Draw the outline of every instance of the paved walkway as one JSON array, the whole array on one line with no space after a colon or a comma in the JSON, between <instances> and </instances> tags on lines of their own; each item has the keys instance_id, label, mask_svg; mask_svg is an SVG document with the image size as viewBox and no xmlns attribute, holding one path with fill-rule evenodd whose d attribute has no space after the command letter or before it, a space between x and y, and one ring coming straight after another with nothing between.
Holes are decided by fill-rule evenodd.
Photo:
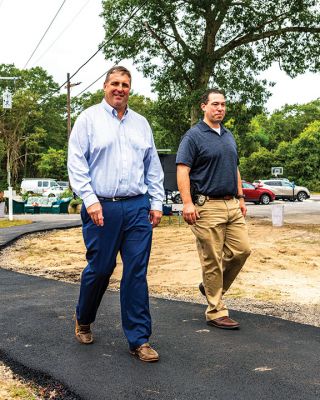
<instances>
[{"instance_id":1,"label":"paved walkway","mask_svg":"<svg viewBox=\"0 0 320 400\"><path fill-rule=\"evenodd\" d=\"M13 219L24 219L33 221L29 224L17 226L13 226L9 228L4 228L0 229L0 249L11 243L17 239L27 234L31 233L44 231L56 229L62 229L76 227L81 226L81 222L80 217L78 214L71 215L67 214L50 214L28 215L25 214L21 215L15 215Z\"/></svg>"},{"instance_id":2,"label":"paved walkway","mask_svg":"<svg viewBox=\"0 0 320 400\"><path fill-rule=\"evenodd\" d=\"M207 326L204 321L204 305L151 298L151 307L154 328L152 342L161 354L161 362L154 364L144 364L130 355L121 329L120 316L119 293L108 291L103 299L94 328L96 343L89 346L79 345L73 337L74 323L71 319L78 294L78 285L30 276L0 269L0 353L30 370L47 375L62 383L82 399L91 400L145 400L199 400L223 399L242 400L282 400L287 398L293 400L315 400L320 398L320 375L319 370L320 348L320 329L275 318L232 311L233 316L241 322L241 329L237 331L226 331Z\"/></svg>"}]
</instances>

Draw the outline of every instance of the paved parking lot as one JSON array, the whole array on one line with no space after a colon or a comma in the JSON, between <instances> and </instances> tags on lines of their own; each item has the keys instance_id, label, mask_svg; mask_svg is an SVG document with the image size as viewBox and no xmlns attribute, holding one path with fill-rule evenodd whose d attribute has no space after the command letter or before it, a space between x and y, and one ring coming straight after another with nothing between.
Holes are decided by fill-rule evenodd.
<instances>
[{"instance_id":1,"label":"paved parking lot","mask_svg":"<svg viewBox=\"0 0 320 400\"><path fill-rule=\"evenodd\" d=\"M248 216L250 217L267 218L271 220L272 216L272 208L276 206L283 206L284 210L284 222L295 223L320 224L320 196L312 196L311 198L303 202L294 202L278 200L268 205L256 205L252 203L247 203L248 212Z\"/></svg>"}]
</instances>

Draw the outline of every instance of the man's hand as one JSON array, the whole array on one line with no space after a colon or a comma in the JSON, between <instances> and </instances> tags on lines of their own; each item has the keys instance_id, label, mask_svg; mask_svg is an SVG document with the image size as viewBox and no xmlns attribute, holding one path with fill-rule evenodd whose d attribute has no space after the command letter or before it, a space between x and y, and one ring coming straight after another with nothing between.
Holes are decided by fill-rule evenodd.
<instances>
[{"instance_id":1,"label":"man's hand","mask_svg":"<svg viewBox=\"0 0 320 400\"><path fill-rule=\"evenodd\" d=\"M184 204L183 211L183 217L186 222L190 225L192 225L196 223L196 220L200 218L200 216L194 204L192 203L187 203L189 204Z\"/></svg>"},{"instance_id":2,"label":"man's hand","mask_svg":"<svg viewBox=\"0 0 320 400\"><path fill-rule=\"evenodd\" d=\"M87 211L93 222L95 224L98 226L103 226L104 224L104 219L102 209L100 202L98 202L91 205L87 208Z\"/></svg>"},{"instance_id":3,"label":"man's hand","mask_svg":"<svg viewBox=\"0 0 320 400\"><path fill-rule=\"evenodd\" d=\"M240 204L239 205L242 213L245 218L247 211L247 210L244 199L242 198L240 199L239 200Z\"/></svg>"},{"instance_id":4,"label":"man's hand","mask_svg":"<svg viewBox=\"0 0 320 400\"><path fill-rule=\"evenodd\" d=\"M162 212L157 210L150 210L149 215L149 219L151 223L153 228L154 228L160 223L162 215Z\"/></svg>"}]
</instances>

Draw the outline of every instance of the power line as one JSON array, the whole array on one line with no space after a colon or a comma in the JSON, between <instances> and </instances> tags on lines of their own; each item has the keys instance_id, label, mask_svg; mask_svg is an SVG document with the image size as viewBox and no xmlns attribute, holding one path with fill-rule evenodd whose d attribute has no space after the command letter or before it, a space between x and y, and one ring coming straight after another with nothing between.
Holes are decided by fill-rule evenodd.
<instances>
[{"instance_id":1,"label":"power line","mask_svg":"<svg viewBox=\"0 0 320 400\"><path fill-rule=\"evenodd\" d=\"M148 1L149 0L145 0L142 4L142 5L136 8L128 18L120 27L116 29L112 35L103 43L99 46L97 51L84 63L69 77L70 80L90 61L98 54L100 50L110 42L118 33L121 29L127 25L127 24ZM57 89L53 91L50 95L51 96L60 90L68 81L67 79L58 89ZM46 99L45 97L40 104L42 104ZM98 78L99 79L102 77Z\"/></svg>"},{"instance_id":2,"label":"power line","mask_svg":"<svg viewBox=\"0 0 320 400\"><path fill-rule=\"evenodd\" d=\"M109 70L107 70L94 81L83 90L75 96L73 97L77 97L79 96L87 90L98 81L104 76L105 76L108 71ZM119 64L121 60L119 59L120 60L116 60L115 64L113 65L115 65Z\"/></svg>"},{"instance_id":3,"label":"power line","mask_svg":"<svg viewBox=\"0 0 320 400\"><path fill-rule=\"evenodd\" d=\"M86 91L93 85L103 77L107 74L108 70L106 71L93 82L89 85L83 90L75 96L73 97L77 97L79 96ZM121 60L119 59L120 60L116 60L114 65L118 65L119 64Z\"/></svg>"},{"instance_id":4,"label":"power line","mask_svg":"<svg viewBox=\"0 0 320 400\"><path fill-rule=\"evenodd\" d=\"M59 8L57 12L52 20L44 33L36 47L29 58L24 67L24 69L26 68L29 62L38 48L42 41L45 36L56 18L64 5L66 1L67 0L63 0L63 2Z\"/></svg>"},{"instance_id":5,"label":"power line","mask_svg":"<svg viewBox=\"0 0 320 400\"><path fill-rule=\"evenodd\" d=\"M48 47L33 64L33 65L37 64L40 60L52 47L65 32L66 31L70 28L73 23L83 10L88 4L91 0L88 0L81 8L78 12L65 27L52 43Z\"/></svg>"},{"instance_id":6,"label":"power line","mask_svg":"<svg viewBox=\"0 0 320 400\"><path fill-rule=\"evenodd\" d=\"M106 75L107 71L106 71L93 82L83 90L75 96L73 97L77 97L79 96L86 91L94 84L98 81L104 76Z\"/></svg>"},{"instance_id":7,"label":"power line","mask_svg":"<svg viewBox=\"0 0 320 400\"><path fill-rule=\"evenodd\" d=\"M104 42L92 56L74 72L70 77L70 79L74 77L87 63L93 59L106 44L110 42L123 27L135 16L135 14L149 1L147 0L143 2L141 6L137 7L136 9L122 25L114 32L108 40ZM64 85L66 83L65 81Z\"/></svg>"}]
</instances>

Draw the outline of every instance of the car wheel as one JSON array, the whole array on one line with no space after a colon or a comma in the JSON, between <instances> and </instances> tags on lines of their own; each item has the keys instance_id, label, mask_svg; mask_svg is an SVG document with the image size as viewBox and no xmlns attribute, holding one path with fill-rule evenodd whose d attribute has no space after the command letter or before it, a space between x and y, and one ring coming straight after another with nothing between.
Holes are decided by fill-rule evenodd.
<instances>
[{"instance_id":1,"label":"car wheel","mask_svg":"<svg viewBox=\"0 0 320 400\"><path fill-rule=\"evenodd\" d=\"M54 197L56 196L52 193L51 193L47 196L50 197Z\"/></svg>"},{"instance_id":2,"label":"car wheel","mask_svg":"<svg viewBox=\"0 0 320 400\"><path fill-rule=\"evenodd\" d=\"M301 202L307 199L307 197L308 197L306 192L301 191L301 192L298 193L297 196L298 201Z\"/></svg>"},{"instance_id":3,"label":"car wheel","mask_svg":"<svg viewBox=\"0 0 320 400\"><path fill-rule=\"evenodd\" d=\"M261 194L260 200L261 204L266 205L268 205L270 202L270 198L267 194L263 194L262 196Z\"/></svg>"},{"instance_id":4,"label":"car wheel","mask_svg":"<svg viewBox=\"0 0 320 400\"><path fill-rule=\"evenodd\" d=\"M179 194L178 194L174 196L172 200L174 201L172 202L178 204L182 204L182 202L181 195Z\"/></svg>"}]
</instances>

